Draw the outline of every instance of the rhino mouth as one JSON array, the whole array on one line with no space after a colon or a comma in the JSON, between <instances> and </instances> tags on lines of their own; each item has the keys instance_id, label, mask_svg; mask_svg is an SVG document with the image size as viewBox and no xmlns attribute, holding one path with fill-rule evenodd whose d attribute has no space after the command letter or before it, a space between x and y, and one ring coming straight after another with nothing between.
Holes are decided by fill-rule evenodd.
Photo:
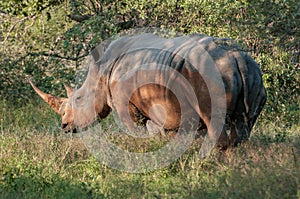
<instances>
[{"instance_id":1,"label":"rhino mouth","mask_svg":"<svg viewBox=\"0 0 300 199\"><path fill-rule=\"evenodd\" d=\"M66 134L71 134L69 133L74 134L75 134L79 131L75 128L71 130L64 130L62 131Z\"/></svg>"},{"instance_id":2,"label":"rhino mouth","mask_svg":"<svg viewBox=\"0 0 300 199\"><path fill-rule=\"evenodd\" d=\"M72 127L70 124L62 124L62 126L63 132L67 134L68 133L77 133L78 132L77 128Z\"/></svg>"},{"instance_id":3,"label":"rhino mouth","mask_svg":"<svg viewBox=\"0 0 300 199\"><path fill-rule=\"evenodd\" d=\"M62 124L62 128L64 133L70 133L74 134L87 131L89 128L93 128L94 127L98 124L99 124L99 120L97 119L95 120L94 121L81 126L74 126L70 124Z\"/></svg>"}]
</instances>

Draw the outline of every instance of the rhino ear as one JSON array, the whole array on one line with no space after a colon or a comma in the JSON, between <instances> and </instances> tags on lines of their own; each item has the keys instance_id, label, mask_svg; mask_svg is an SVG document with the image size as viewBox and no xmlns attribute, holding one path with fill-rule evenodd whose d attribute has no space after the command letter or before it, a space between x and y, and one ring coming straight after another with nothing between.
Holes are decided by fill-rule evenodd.
<instances>
[{"instance_id":1,"label":"rhino ear","mask_svg":"<svg viewBox=\"0 0 300 199\"><path fill-rule=\"evenodd\" d=\"M64 83L65 90L66 88L68 98L71 97L72 93L73 93L73 89L67 85L65 84Z\"/></svg>"},{"instance_id":2,"label":"rhino ear","mask_svg":"<svg viewBox=\"0 0 300 199\"><path fill-rule=\"evenodd\" d=\"M45 93L38 88L33 84L31 80L28 80L31 85L35 91L44 101L48 103L55 112L59 113L59 109L60 109L62 102L63 104L63 99L61 98L56 97L49 94Z\"/></svg>"},{"instance_id":3,"label":"rhino ear","mask_svg":"<svg viewBox=\"0 0 300 199\"><path fill-rule=\"evenodd\" d=\"M101 45L96 45L98 46L94 46L91 52L91 54L94 60L94 62L98 62L103 56L104 52L104 47Z\"/></svg>"}]
</instances>

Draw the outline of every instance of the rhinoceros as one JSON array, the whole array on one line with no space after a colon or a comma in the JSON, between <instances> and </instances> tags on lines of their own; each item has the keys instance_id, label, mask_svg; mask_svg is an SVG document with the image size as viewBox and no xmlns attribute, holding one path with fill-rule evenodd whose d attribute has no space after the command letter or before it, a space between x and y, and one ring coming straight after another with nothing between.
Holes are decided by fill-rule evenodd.
<instances>
[{"instance_id":1,"label":"rhinoceros","mask_svg":"<svg viewBox=\"0 0 300 199\"><path fill-rule=\"evenodd\" d=\"M167 130L178 129L183 121L187 120L202 129L207 128L210 139L218 139L220 146L234 146L249 138L251 129L262 110L266 101L266 92L262 78L262 73L257 63L245 52L231 43L229 39L212 37L196 34L171 38L162 38L149 33L130 36L123 36L111 42L106 48L96 47L91 53L94 59L93 63L89 67L89 71L83 85L77 90L73 91L70 87L65 86L68 98L60 98L44 93L31 82L33 88L62 118L62 128L67 131L71 131L77 128L83 128L94 122L97 117L104 118L113 110L117 112L122 121L129 127L138 123L144 125L149 121ZM230 127L230 135L227 135L225 126ZM192 122L194 117L199 117L196 124ZM212 122L215 118L220 118L216 124ZM222 126L216 129L214 125ZM218 137L216 131L221 131Z\"/></svg>"}]
</instances>

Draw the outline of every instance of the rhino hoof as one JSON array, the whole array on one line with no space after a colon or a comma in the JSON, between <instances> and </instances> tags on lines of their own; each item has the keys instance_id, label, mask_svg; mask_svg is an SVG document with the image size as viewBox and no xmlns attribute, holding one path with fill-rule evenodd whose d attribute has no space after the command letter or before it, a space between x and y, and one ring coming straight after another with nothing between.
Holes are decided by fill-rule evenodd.
<instances>
[{"instance_id":1,"label":"rhino hoof","mask_svg":"<svg viewBox=\"0 0 300 199\"><path fill-rule=\"evenodd\" d=\"M149 120L146 123L146 127L148 131L148 133L152 136L153 136L159 133L163 136L165 136L165 133L163 127L160 126L156 124L153 121Z\"/></svg>"}]
</instances>

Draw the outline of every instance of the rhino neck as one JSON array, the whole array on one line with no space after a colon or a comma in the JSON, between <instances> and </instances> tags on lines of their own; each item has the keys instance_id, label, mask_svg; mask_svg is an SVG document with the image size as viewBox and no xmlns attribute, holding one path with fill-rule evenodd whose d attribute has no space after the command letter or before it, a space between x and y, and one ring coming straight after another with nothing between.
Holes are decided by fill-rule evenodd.
<instances>
[{"instance_id":1,"label":"rhino neck","mask_svg":"<svg viewBox=\"0 0 300 199\"><path fill-rule=\"evenodd\" d=\"M88 97L89 96L94 96L94 97L90 103L94 103L95 105L95 110L98 115L101 119L102 118L106 117L109 113L110 112L110 108L108 104L107 91L107 78L103 74L99 73L99 69L96 64L92 64L89 68L89 71L87 75L86 79L81 87L78 92L82 92L84 96Z\"/></svg>"},{"instance_id":2,"label":"rhino neck","mask_svg":"<svg viewBox=\"0 0 300 199\"><path fill-rule=\"evenodd\" d=\"M107 77L105 76L101 76L98 81L98 84L96 94L96 104L100 105L99 106L99 110L97 112L99 117L102 119L104 118L110 113L111 109L109 105L110 104L109 101L107 86Z\"/></svg>"}]
</instances>

